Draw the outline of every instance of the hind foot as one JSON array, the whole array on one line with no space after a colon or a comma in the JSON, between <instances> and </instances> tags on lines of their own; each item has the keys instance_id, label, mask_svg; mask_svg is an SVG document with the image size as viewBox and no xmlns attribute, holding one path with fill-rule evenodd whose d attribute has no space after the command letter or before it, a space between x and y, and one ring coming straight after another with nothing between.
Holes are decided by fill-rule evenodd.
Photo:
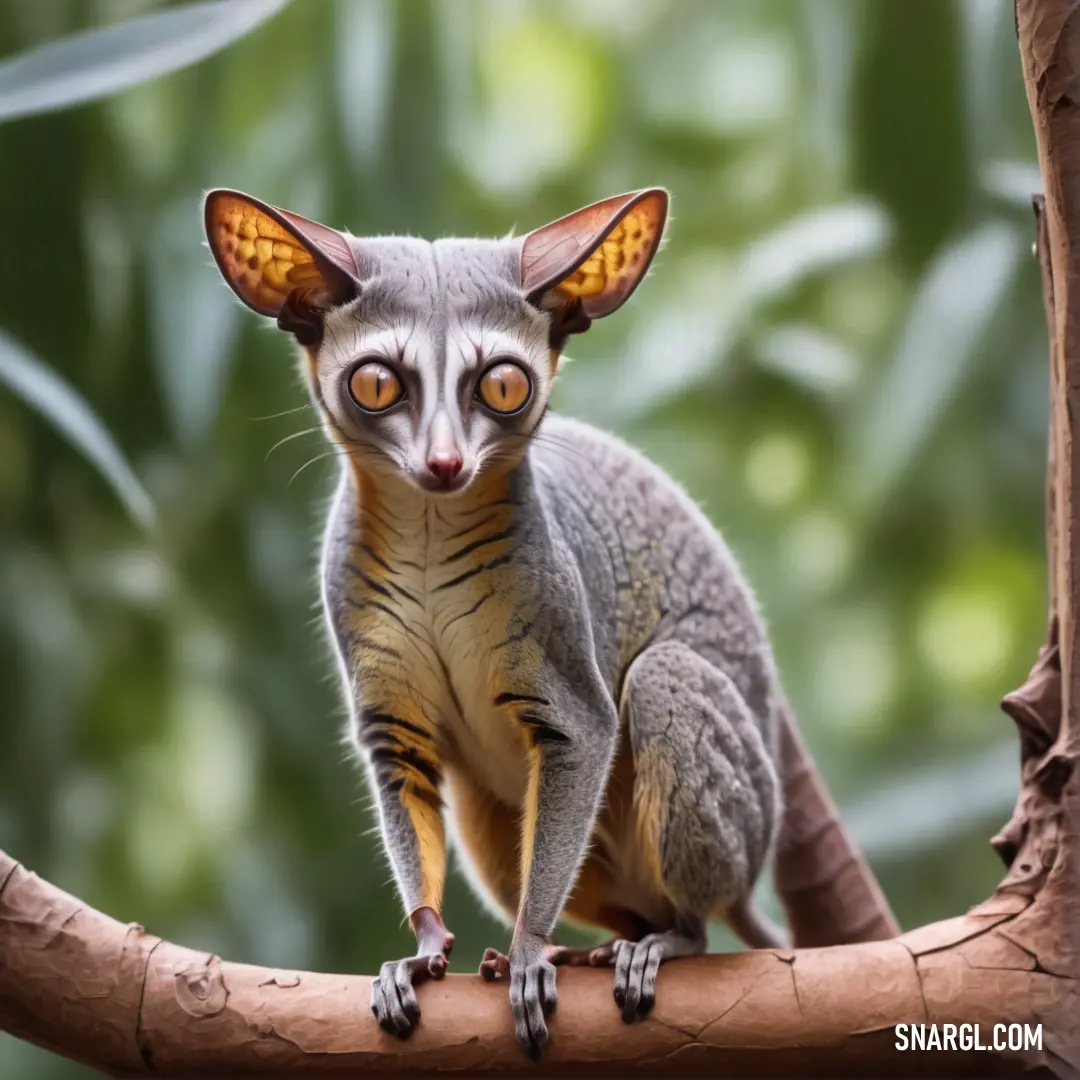
<instances>
[{"instance_id":1,"label":"hind foot","mask_svg":"<svg viewBox=\"0 0 1080 1080\"><path fill-rule=\"evenodd\" d=\"M545 946L544 959L554 966L580 966L607 967L613 965L618 938L597 946L582 948L553 945ZM509 960L505 954L494 948L487 948L484 953L479 972L486 981L509 978Z\"/></svg>"},{"instance_id":2,"label":"hind foot","mask_svg":"<svg viewBox=\"0 0 1080 1080\"><path fill-rule=\"evenodd\" d=\"M680 957L704 954L706 946L705 928L700 925L688 930L672 930L647 935L637 942L619 940L612 943L615 967L613 995L626 1023L646 1017L655 1004L655 985L659 967L663 962Z\"/></svg>"},{"instance_id":3,"label":"hind foot","mask_svg":"<svg viewBox=\"0 0 1080 1080\"><path fill-rule=\"evenodd\" d=\"M547 961L556 966L581 966L604 967L610 966L614 963L615 947L619 939L613 939L600 945L586 948L580 948L552 945L547 947Z\"/></svg>"}]
</instances>

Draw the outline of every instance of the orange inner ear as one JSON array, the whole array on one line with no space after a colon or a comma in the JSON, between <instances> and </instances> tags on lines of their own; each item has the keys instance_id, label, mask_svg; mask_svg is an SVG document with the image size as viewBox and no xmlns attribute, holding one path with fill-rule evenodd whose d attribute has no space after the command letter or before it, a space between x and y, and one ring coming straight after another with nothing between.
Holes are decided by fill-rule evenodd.
<instances>
[{"instance_id":1,"label":"orange inner ear","mask_svg":"<svg viewBox=\"0 0 1080 1080\"><path fill-rule=\"evenodd\" d=\"M556 286L557 291L569 298L586 299L621 291L633 283L641 273L643 260L647 259L663 223L661 209L654 199L644 199L628 211L609 232L602 243L590 257Z\"/></svg>"},{"instance_id":2,"label":"orange inner ear","mask_svg":"<svg viewBox=\"0 0 1080 1080\"><path fill-rule=\"evenodd\" d=\"M226 278L245 302L264 315L277 316L290 292L299 287L316 286L322 283L322 275L312 256L289 231L253 204L231 195L217 195L213 201L208 230L210 241Z\"/></svg>"}]
</instances>

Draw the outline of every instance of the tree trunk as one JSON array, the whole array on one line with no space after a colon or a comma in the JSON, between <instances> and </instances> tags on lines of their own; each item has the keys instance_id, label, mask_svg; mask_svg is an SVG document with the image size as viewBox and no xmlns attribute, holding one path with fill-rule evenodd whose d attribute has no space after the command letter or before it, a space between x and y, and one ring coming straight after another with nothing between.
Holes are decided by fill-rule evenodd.
<instances>
[{"instance_id":1,"label":"tree trunk","mask_svg":"<svg viewBox=\"0 0 1080 1080\"><path fill-rule=\"evenodd\" d=\"M505 987L458 974L420 988L423 1020L405 1043L380 1032L369 1013L369 977L275 971L230 963L162 941L135 925L125 927L49 885L0 852L0 1028L117 1076L219 1077L226 1075L354 1077L442 1070L564 1075L650 1073L787 1076L1013 1075L1035 1068L1045 1075L1080 1077L1080 711L1080 661L1076 614L1080 605L1080 496L1075 428L1080 421L1080 0L1017 0L1017 28L1046 197L1036 199L1037 239L1050 341L1051 391L1047 516L1050 591L1047 638L1027 683L1002 701L1020 734L1021 791L1011 820L992 842L1008 868L994 895L962 917L926 926L891 940L689 959L662 968L656 1013L644 1022L624 1027L611 998L611 971L570 969L560 972L560 1004L547 1054L539 1067L526 1060L514 1041ZM980 1042L991 1044L997 1024L1041 1024L1042 1050L898 1052L896 1024L980 1025ZM793 880L792 894L810 886L829 903L811 869ZM872 878L851 885L874 904ZM866 936L879 936L881 920L869 919Z\"/></svg>"}]
</instances>

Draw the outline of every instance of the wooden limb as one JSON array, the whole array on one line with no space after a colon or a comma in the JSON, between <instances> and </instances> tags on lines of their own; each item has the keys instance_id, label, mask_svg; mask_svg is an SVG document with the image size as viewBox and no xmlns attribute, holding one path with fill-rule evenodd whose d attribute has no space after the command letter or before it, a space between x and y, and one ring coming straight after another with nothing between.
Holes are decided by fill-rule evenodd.
<instances>
[{"instance_id":1,"label":"wooden limb","mask_svg":"<svg viewBox=\"0 0 1080 1080\"><path fill-rule=\"evenodd\" d=\"M892 941L800 951L762 951L675 961L661 969L656 1015L634 1026L624 1026L612 999L610 970L568 969L560 973L560 1001L548 1054L538 1068L516 1046L505 986L484 983L478 976L454 975L418 989L424 1017L413 1037L404 1043L380 1031L369 1012L370 978L265 969L227 962L161 940L135 925L121 925L40 879L0 852L0 1028L116 1076L215 1077L226 1075L353 1077L419 1074L433 1069L535 1076L639 1072L663 1075L914 1076L931 1068L935 1076L1019 1076L1023 1068L1049 1066L1068 1076L1080 1068L1080 985L1056 972L1054 955L1034 953L1018 941L1017 929L1032 906L1024 896L1001 896L966 916L922 928ZM995 1023L1043 1024L1043 1050L1015 1053L946 1051L924 1054L896 1050L896 1023L980 1024L980 1041L992 1043Z\"/></svg>"}]
</instances>

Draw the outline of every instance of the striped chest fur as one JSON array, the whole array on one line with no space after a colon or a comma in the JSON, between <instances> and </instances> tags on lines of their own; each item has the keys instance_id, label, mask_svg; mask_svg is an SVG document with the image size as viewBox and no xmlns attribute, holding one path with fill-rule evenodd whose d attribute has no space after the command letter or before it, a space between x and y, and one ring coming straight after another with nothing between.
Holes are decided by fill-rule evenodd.
<instances>
[{"instance_id":1,"label":"striped chest fur","mask_svg":"<svg viewBox=\"0 0 1080 1080\"><path fill-rule=\"evenodd\" d=\"M518 690L529 679L521 664L521 641L529 616L522 608L521 569L514 555L521 535L514 503L503 490L485 491L476 498L457 502L409 496L379 498L368 486L348 527L328 539L326 586L329 606L354 687L356 742L374 762L410 766L431 783L437 783L435 760L461 768L507 806L520 805L528 780L528 742L514 710L507 705L508 687Z\"/></svg>"}]
</instances>

